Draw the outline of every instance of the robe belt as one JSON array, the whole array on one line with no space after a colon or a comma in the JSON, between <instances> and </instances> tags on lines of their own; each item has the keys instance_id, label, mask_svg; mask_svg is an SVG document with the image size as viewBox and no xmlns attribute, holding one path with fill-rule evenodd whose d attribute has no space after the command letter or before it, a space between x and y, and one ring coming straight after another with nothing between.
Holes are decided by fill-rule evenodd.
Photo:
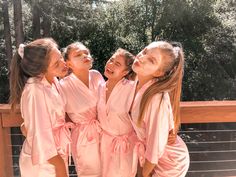
<instances>
[{"instance_id":1,"label":"robe belt","mask_svg":"<svg viewBox=\"0 0 236 177\"><path fill-rule=\"evenodd\" d=\"M71 141L72 143L71 137L71 133L70 128L71 130L74 126L75 125L71 122L67 122L67 123L61 125L53 129L54 134L56 138L57 150L59 154L65 158L68 158L66 157L71 156ZM69 158L69 165L71 162L71 158Z\"/></svg>"},{"instance_id":2,"label":"robe belt","mask_svg":"<svg viewBox=\"0 0 236 177\"><path fill-rule=\"evenodd\" d=\"M145 162L145 147L143 143L144 142L138 141L135 144L135 146L133 151L133 155L132 170L132 177L135 177L137 170L138 162L138 160L140 165L142 168Z\"/></svg>"},{"instance_id":3,"label":"robe belt","mask_svg":"<svg viewBox=\"0 0 236 177\"><path fill-rule=\"evenodd\" d=\"M102 130L102 133L111 137L112 139L112 143L110 147L109 146L108 155L106 161L108 164L111 160L112 156L112 154L116 154L119 153L119 163L120 169L123 169L125 164L123 162L122 164L122 159L124 159L126 153L127 154L129 152L130 148L131 144L130 146L129 138L133 135L134 135L134 131L133 130L128 133L121 135L115 135L108 132L104 130ZM107 177L108 173L107 175L108 166L104 168L105 177Z\"/></svg>"},{"instance_id":4,"label":"robe belt","mask_svg":"<svg viewBox=\"0 0 236 177\"><path fill-rule=\"evenodd\" d=\"M83 127L85 129L83 133L83 137L86 137L88 142L90 142L95 139L96 139L98 143L99 142L101 130L100 124L96 118L97 117L92 118L85 122L81 123L76 123L76 127L74 128L78 128L80 132L81 127Z\"/></svg>"}]
</instances>

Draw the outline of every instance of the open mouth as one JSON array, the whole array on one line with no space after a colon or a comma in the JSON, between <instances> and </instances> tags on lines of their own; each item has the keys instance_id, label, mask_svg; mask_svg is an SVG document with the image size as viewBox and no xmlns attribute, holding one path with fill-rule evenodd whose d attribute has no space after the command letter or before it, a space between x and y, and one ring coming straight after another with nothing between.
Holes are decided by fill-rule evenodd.
<instances>
[{"instance_id":1,"label":"open mouth","mask_svg":"<svg viewBox=\"0 0 236 177\"><path fill-rule=\"evenodd\" d=\"M109 74L113 74L114 72L108 68L107 67L105 71Z\"/></svg>"}]
</instances>

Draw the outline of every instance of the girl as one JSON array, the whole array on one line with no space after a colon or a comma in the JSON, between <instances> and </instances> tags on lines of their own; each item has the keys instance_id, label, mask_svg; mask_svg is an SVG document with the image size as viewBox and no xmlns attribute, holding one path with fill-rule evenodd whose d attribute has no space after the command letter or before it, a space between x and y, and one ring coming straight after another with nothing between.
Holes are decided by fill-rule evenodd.
<instances>
[{"instance_id":1,"label":"girl","mask_svg":"<svg viewBox=\"0 0 236 177\"><path fill-rule=\"evenodd\" d=\"M99 90L98 115L99 120L103 131L101 141L101 152L102 174L103 177L130 177L131 175L132 160L133 148L136 140L136 136L134 132L133 128L128 115L132 100L132 97L130 97L131 92L133 92L134 81L129 80L129 77L133 75L132 69L131 67L134 60L134 56L126 50L122 49L118 49L106 63L104 75L107 77L106 83L102 84Z\"/></svg>"},{"instance_id":2,"label":"girl","mask_svg":"<svg viewBox=\"0 0 236 177\"><path fill-rule=\"evenodd\" d=\"M189 165L189 156L187 148L185 144L180 137L177 136L175 143L171 144L167 144L169 132L175 128L180 123L179 108L181 89L184 61L182 48L178 47L175 47L168 43L160 41L161 42L154 42L149 45L138 54L132 67L138 78L136 85L135 97L133 102L131 111L132 123L139 139L145 145L145 151L143 155L145 161L143 165L142 172L143 177L148 177L152 176L159 177L184 177L187 172Z\"/></svg>"},{"instance_id":3,"label":"girl","mask_svg":"<svg viewBox=\"0 0 236 177\"><path fill-rule=\"evenodd\" d=\"M67 177L67 164L64 163L63 159L66 161L68 153L68 145L70 142L70 135L68 127L65 123L65 119L64 105L56 86L56 77L63 77L67 72L67 68L62 56L58 49L55 40L48 38L35 40L27 45L21 44L18 50L14 56L11 64L10 85L10 101L13 106L20 102L21 109L21 113L27 133L20 156L20 169L22 177Z\"/></svg>"},{"instance_id":4,"label":"girl","mask_svg":"<svg viewBox=\"0 0 236 177\"><path fill-rule=\"evenodd\" d=\"M98 90L99 85L105 81L102 76L99 72L94 70L89 70L92 66L92 59L89 51L82 43L76 42L71 44L66 48L64 53L67 66L71 69L72 73L68 76L61 80L60 84L62 89L63 96L66 101L66 105L65 109L69 117L76 125L72 132L72 154L75 164L77 173L79 177L101 177L100 157L99 146L99 134L101 130L99 124L97 120L97 112Z\"/></svg>"}]
</instances>

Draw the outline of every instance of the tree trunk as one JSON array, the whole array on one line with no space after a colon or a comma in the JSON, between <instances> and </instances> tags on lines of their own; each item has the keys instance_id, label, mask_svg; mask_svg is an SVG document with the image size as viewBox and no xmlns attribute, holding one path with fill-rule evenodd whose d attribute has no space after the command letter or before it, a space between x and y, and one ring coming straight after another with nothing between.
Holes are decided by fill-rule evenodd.
<instances>
[{"instance_id":1,"label":"tree trunk","mask_svg":"<svg viewBox=\"0 0 236 177\"><path fill-rule=\"evenodd\" d=\"M44 12L42 14L43 18L42 25L43 33L43 37L50 37L51 22L50 15L50 10L49 8L52 4L53 6L53 1L49 0L47 1L43 1L42 5L43 9Z\"/></svg>"},{"instance_id":2,"label":"tree trunk","mask_svg":"<svg viewBox=\"0 0 236 177\"><path fill-rule=\"evenodd\" d=\"M9 17L8 8L8 2L7 0L3 0L2 9L3 13L3 17L4 31L5 45L6 45L5 49L6 51L6 56L8 63L8 68L9 70L11 60L12 58L12 45L10 29Z\"/></svg>"},{"instance_id":3,"label":"tree trunk","mask_svg":"<svg viewBox=\"0 0 236 177\"><path fill-rule=\"evenodd\" d=\"M14 10L14 19L15 31L16 47L20 46L18 45L22 43L23 43L24 39L23 27L22 16L22 9L21 0L13 0Z\"/></svg>"},{"instance_id":4,"label":"tree trunk","mask_svg":"<svg viewBox=\"0 0 236 177\"><path fill-rule=\"evenodd\" d=\"M43 16L43 21L42 25L43 31L43 37L50 37L50 32L51 24L50 18L47 13L47 16L45 13Z\"/></svg>"},{"instance_id":5,"label":"tree trunk","mask_svg":"<svg viewBox=\"0 0 236 177\"><path fill-rule=\"evenodd\" d=\"M41 37L40 32L40 15L39 2L38 0L34 0L32 3L32 12L33 16L32 29L33 38L36 39Z\"/></svg>"}]
</instances>

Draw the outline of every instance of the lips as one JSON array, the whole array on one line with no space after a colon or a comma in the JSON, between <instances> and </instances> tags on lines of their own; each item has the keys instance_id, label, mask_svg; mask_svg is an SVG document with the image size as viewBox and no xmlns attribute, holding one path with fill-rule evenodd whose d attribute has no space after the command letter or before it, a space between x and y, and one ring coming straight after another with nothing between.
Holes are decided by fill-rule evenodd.
<instances>
[{"instance_id":1,"label":"lips","mask_svg":"<svg viewBox=\"0 0 236 177\"><path fill-rule=\"evenodd\" d=\"M113 74L114 73L111 69L107 68L104 70L109 74Z\"/></svg>"},{"instance_id":2,"label":"lips","mask_svg":"<svg viewBox=\"0 0 236 177\"><path fill-rule=\"evenodd\" d=\"M66 68L65 66L62 71L63 72L67 72L68 70L67 66Z\"/></svg>"},{"instance_id":3,"label":"lips","mask_svg":"<svg viewBox=\"0 0 236 177\"><path fill-rule=\"evenodd\" d=\"M135 60L134 63L135 66L140 66L140 64L139 60Z\"/></svg>"},{"instance_id":4,"label":"lips","mask_svg":"<svg viewBox=\"0 0 236 177\"><path fill-rule=\"evenodd\" d=\"M91 59L89 58L85 58L84 61L84 63L88 63L91 62Z\"/></svg>"}]
</instances>

